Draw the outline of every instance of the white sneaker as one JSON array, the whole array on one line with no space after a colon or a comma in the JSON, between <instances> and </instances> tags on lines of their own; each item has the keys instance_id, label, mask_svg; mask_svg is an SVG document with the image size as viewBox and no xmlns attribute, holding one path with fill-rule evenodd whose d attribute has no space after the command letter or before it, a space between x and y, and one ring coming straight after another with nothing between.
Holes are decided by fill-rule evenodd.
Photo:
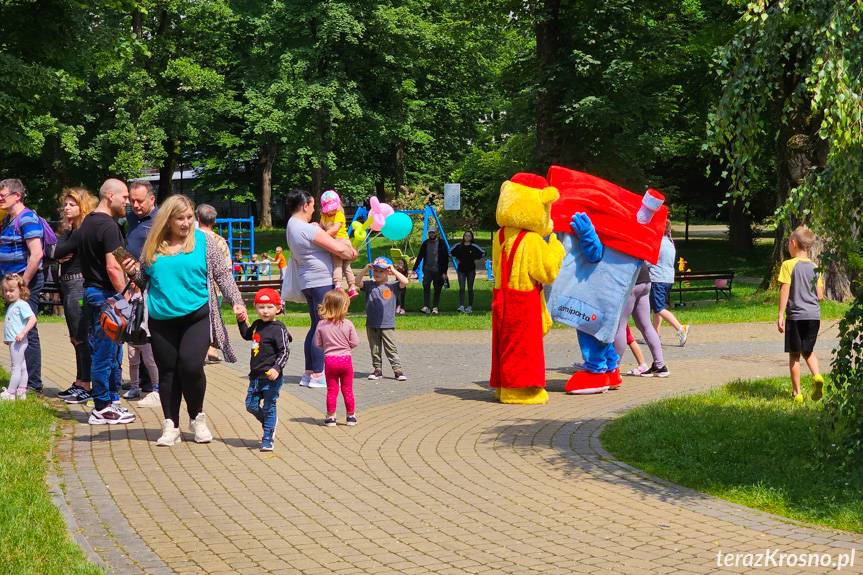
<instances>
[{"instance_id":1,"label":"white sneaker","mask_svg":"<svg viewBox=\"0 0 863 575\"><path fill-rule=\"evenodd\" d=\"M182 432L174 426L173 421L169 419L164 419L162 427L163 432L161 437L157 440L156 445L159 446L172 446L182 441Z\"/></svg>"},{"instance_id":2,"label":"white sneaker","mask_svg":"<svg viewBox=\"0 0 863 575\"><path fill-rule=\"evenodd\" d=\"M150 393L143 399L137 402L137 407L154 407L161 406L160 396L158 390Z\"/></svg>"},{"instance_id":3,"label":"white sneaker","mask_svg":"<svg viewBox=\"0 0 863 575\"><path fill-rule=\"evenodd\" d=\"M135 421L136 416L124 409L111 404L101 410L94 409L91 413L88 421L90 425L105 425L128 424Z\"/></svg>"},{"instance_id":4,"label":"white sneaker","mask_svg":"<svg viewBox=\"0 0 863 575\"><path fill-rule=\"evenodd\" d=\"M433 307L431 313L433 315L438 315L439 312L437 307Z\"/></svg>"},{"instance_id":5,"label":"white sneaker","mask_svg":"<svg viewBox=\"0 0 863 575\"><path fill-rule=\"evenodd\" d=\"M16 393L14 392L10 392L8 388L4 388L4 389L0 394L0 400L13 401L17 400L16 399Z\"/></svg>"},{"instance_id":6,"label":"white sneaker","mask_svg":"<svg viewBox=\"0 0 863 575\"><path fill-rule=\"evenodd\" d=\"M213 437L206 423L206 416L204 412L200 412L194 420L190 421L189 430L195 434L195 441L198 443L208 443L212 441Z\"/></svg>"},{"instance_id":7,"label":"white sneaker","mask_svg":"<svg viewBox=\"0 0 863 575\"><path fill-rule=\"evenodd\" d=\"M304 373L299 384L301 386L305 387L309 387L309 382L311 381L311 377L308 373Z\"/></svg>"},{"instance_id":8,"label":"white sneaker","mask_svg":"<svg viewBox=\"0 0 863 575\"><path fill-rule=\"evenodd\" d=\"M469 306L464 309L465 313L472 313L472 308L473 307Z\"/></svg>"},{"instance_id":9,"label":"white sneaker","mask_svg":"<svg viewBox=\"0 0 863 575\"><path fill-rule=\"evenodd\" d=\"M684 346L687 340L688 335L690 331L690 324L685 324L687 325L682 325L680 329L677 333L680 344L680 348Z\"/></svg>"},{"instance_id":10,"label":"white sneaker","mask_svg":"<svg viewBox=\"0 0 863 575\"><path fill-rule=\"evenodd\" d=\"M312 388L326 388L327 386L325 376L323 372L319 378L312 377L311 376L307 387Z\"/></svg>"},{"instance_id":11,"label":"white sneaker","mask_svg":"<svg viewBox=\"0 0 863 575\"><path fill-rule=\"evenodd\" d=\"M26 399L27 395L27 390L25 389L18 389L16 394L17 396L17 400L22 400Z\"/></svg>"},{"instance_id":12,"label":"white sneaker","mask_svg":"<svg viewBox=\"0 0 863 575\"><path fill-rule=\"evenodd\" d=\"M462 305L460 305L456 310L457 312L461 312L461 313L465 312L465 307Z\"/></svg>"}]
</instances>

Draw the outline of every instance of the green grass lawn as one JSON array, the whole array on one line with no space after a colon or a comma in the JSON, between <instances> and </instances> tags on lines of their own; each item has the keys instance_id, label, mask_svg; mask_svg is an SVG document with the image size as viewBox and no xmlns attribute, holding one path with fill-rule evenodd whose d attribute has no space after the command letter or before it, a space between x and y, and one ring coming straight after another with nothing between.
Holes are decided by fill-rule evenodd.
<instances>
[{"instance_id":1,"label":"green grass lawn","mask_svg":"<svg viewBox=\"0 0 863 575\"><path fill-rule=\"evenodd\" d=\"M684 307L673 306L672 310L681 322L693 324L732 323L775 321L778 307L778 291L756 293L757 284L736 281L733 285L732 297L727 301L723 299L716 303L711 292L686 293L683 297ZM451 282L451 289L442 291L440 316L430 317L417 313L422 306L422 287L415 280L408 287L406 306L411 313L397 317L397 329L416 330L482 330L491 328L491 315L492 283L485 280L485 269L478 269L475 287L474 313L468 316L454 312L458 305L458 288L456 280ZM760 240L751 253L744 256L732 255L727 248L727 242L722 239L692 239L688 242L677 240L678 256L687 260L687 266L692 270L734 269L737 277L760 278L764 273L773 246L770 240ZM381 237L372 241L372 257L388 253L389 248L396 245L406 253L416 253L419 247L419 233L414 233L410 244L406 246L404 242L392 242ZM288 303L282 320L289 326L309 326L306 305ZM271 249L284 244L284 230L256 232L256 246ZM822 320L829 321L842 318L848 305L825 301L822 305ZM358 328L364 327L364 300L362 296L352 302L350 310L352 320ZM491 232L479 232L476 237L479 244L491 253ZM367 262L364 249L354 266L357 270ZM461 232L456 231L452 237L461 238ZM679 302L679 296L673 295L673 302Z\"/></svg>"},{"instance_id":2,"label":"green grass lawn","mask_svg":"<svg viewBox=\"0 0 863 575\"><path fill-rule=\"evenodd\" d=\"M406 306L409 312L396 318L396 328L406 330L491 330L491 319L492 283L486 280L486 274L478 270L475 287L474 313L468 315L455 312L459 304L457 281L451 280L451 289L441 291L440 316L427 316L418 312L423 305L422 286L414 279L407 289ZM775 321L778 308L778 291L756 292L757 285L735 282L730 300L721 299L717 304L712 300L710 292L686 293L684 297L685 307L670 307L681 323L697 324L735 323ZM279 317L287 326L309 326L308 312L306 304L286 303L285 308L286 315ZM834 321L843 317L849 305L825 300L822 304L822 321ZM362 294L351 302L350 318L358 328L365 328L364 297ZM43 315L38 318L41 323L65 323L63 318ZM229 306L224 306L223 316L228 323L234 322ZM253 312L253 307L250 302L248 308ZM556 328L567 328L556 324ZM678 301L675 294L673 301Z\"/></svg>"},{"instance_id":3,"label":"green grass lawn","mask_svg":"<svg viewBox=\"0 0 863 575\"><path fill-rule=\"evenodd\" d=\"M422 286L414 281L407 287L406 306L409 312L396 318L396 329L413 330L491 330L491 317L492 283L485 280L484 274L475 281L474 313L467 315L453 311L458 307L458 286L456 281L451 281L451 289L441 292L440 316L427 316L418 312L423 303ZM685 307L673 307L672 310L681 322L695 324L737 323L775 321L778 308L778 291L756 293L756 286L752 284L736 284L730 301L720 300L719 304L712 301L694 301L700 296L683 298L690 303ZM285 307L286 315L279 318L288 326L309 326L307 306L288 302ZM832 321L842 318L849 305L824 300L822 304L822 321ZM362 294L351 303L349 317L359 329L365 326L364 299ZM228 311L224 316L227 322L232 320ZM555 323L556 328L567 328Z\"/></svg>"},{"instance_id":4,"label":"green grass lawn","mask_svg":"<svg viewBox=\"0 0 863 575\"><path fill-rule=\"evenodd\" d=\"M46 454L54 440L50 431L51 425L60 421L43 400L31 397L24 401L0 402L0 454L0 483L3 487L0 491L0 573L52 575L93 574L104 573L99 567L87 561L82 551L69 537L63 517L52 502L45 483L48 464ZM0 376L4 385L8 382L8 373L2 372Z\"/></svg>"},{"instance_id":5,"label":"green grass lawn","mask_svg":"<svg viewBox=\"0 0 863 575\"><path fill-rule=\"evenodd\" d=\"M703 394L665 399L631 411L609 424L601 435L603 446L618 459L659 477L740 504L790 518L863 533L863 476L855 472L820 467L815 455L814 441L822 404L807 400L812 389L806 376L803 387L806 402L797 405L790 400L791 383L789 378L734 382Z\"/></svg>"}]
</instances>

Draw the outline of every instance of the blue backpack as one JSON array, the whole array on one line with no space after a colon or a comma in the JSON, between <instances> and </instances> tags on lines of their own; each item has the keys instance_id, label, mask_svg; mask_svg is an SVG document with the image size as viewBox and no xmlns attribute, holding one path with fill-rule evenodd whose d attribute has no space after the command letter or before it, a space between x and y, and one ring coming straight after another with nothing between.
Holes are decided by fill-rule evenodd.
<instances>
[{"instance_id":1,"label":"blue backpack","mask_svg":"<svg viewBox=\"0 0 863 575\"><path fill-rule=\"evenodd\" d=\"M38 219L42 226L43 230L42 244L43 250L43 260L53 260L55 255L57 240L56 234L47 221L43 218L28 208L24 208L14 219L13 224L19 236L23 236L20 226L20 218L26 213L33 213Z\"/></svg>"}]
</instances>

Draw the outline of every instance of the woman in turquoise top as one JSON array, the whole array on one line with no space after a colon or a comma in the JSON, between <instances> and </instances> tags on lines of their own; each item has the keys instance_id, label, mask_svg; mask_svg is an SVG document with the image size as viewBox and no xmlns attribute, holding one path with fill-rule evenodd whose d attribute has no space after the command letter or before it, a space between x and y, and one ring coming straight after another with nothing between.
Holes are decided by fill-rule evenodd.
<instances>
[{"instance_id":1,"label":"woman in turquoise top","mask_svg":"<svg viewBox=\"0 0 863 575\"><path fill-rule=\"evenodd\" d=\"M230 303L239 321L247 321L246 309L229 267L215 242L195 228L194 205L187 197L176 195L168 198L161 207L145 242L140 267L132 258L122 262L129 275L135 275L135 283L144 288L151 342L160 377L160 397L164 415L163 432L156 445L169 446L180 442L182 437L179 427L180 403L185 399L190 420L190 429L195 435L195 442L205 443L212 440L203 409L206 381L204 362L210 343L222 349L226 362L236 362L221 316L213 284L217 284Z\"/></svg>"}]
</instances>

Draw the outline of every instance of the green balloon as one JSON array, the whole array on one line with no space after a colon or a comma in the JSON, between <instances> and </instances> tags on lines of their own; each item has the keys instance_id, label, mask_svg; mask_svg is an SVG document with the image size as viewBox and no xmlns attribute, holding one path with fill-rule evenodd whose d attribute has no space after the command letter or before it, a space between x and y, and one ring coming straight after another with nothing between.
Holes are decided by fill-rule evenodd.
<instances>
[{"instance_id":1,"label":"green balloon","mask_svg":"<svg viewBox=\"0 0 863 575\"><path fill-rule=\"evenodd\" d=\"M386 217L385 223L380 232L388 239L395 241L401 240L408 236L411 232L414 224L408 214L397 212Z\"/></svg>"}]
</instances>

